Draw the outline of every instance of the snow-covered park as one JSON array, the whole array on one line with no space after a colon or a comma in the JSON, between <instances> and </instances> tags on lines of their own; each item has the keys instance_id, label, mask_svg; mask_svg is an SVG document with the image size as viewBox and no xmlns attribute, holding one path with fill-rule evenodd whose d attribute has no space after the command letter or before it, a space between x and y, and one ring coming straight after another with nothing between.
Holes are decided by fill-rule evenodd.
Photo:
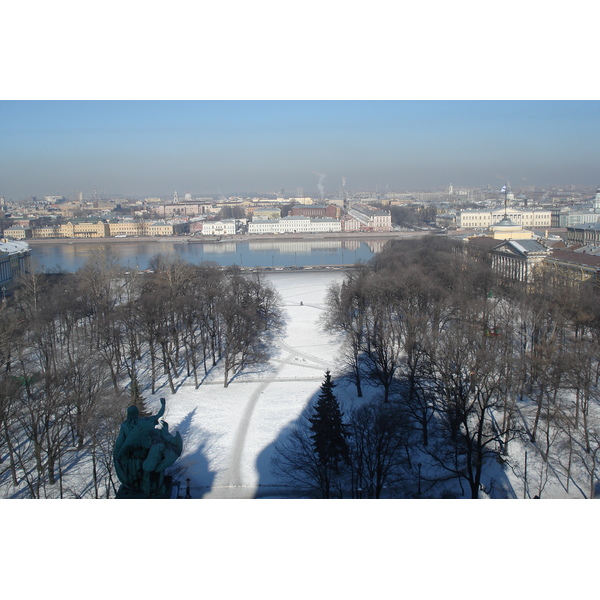
<instances>
[{"instance_id":1,"label":"snow-covered park","mask_svg":"<svg viewBox=\"0 0 600 600\"><path fill-rule=\"evenodd\" d=\"M10 503L8 535L10 554L5 563L14 578L24 581L28 575L29 555L41 544L47 556L39 570L45 581L66 567L91 578L97 575L95 565L109 556L112 567L106 573L124 596L144 588L151 597L181 592L238 598L251 593L262 598L322 598L318 589L335 591L334 597L353 598L398 594L429 598L472 592L489 598L552 593L559 598L588 590L595 573L592 545L598 528L593 502L463 502L455 500L328 501L322 500L271 500L287 496L286 491L276 487L269 466L274 444L318 392L327 368L338 375L339 340L323 332L317 322L324 309L325 292L330 283L343 277L339 272L314 273L274 273L268 276L282 297L287 326L284 336L276 342L269 364L257 371L244 373L224 389L221 373L216 369L197 391L191 381L182 380L173 396L166 381L153 397L144 392L149 407L156 413L160 397L167 398L166 420L171 431L179 431L184 439L180 478L190 478L192 497L210 502L135 501L115 502L65 500ZM342 405L356 402L353 386L340 384L335 390ZM464 556L464 587L462 592L448 584L457 579L457 554ZM550 574L546 558L567 547L571 549ZM522 493L518 478L507 474L519 499ZM229 498L264 498L262 502L231 502ZM560 498L562 486L554 481L552 489ZM530 474L538 467L530 454ZM576 570L581 574L574 580L568 575ZM571 498L577 497L577 489L571 486Z\"/></svg>"},{"instance_id":2,"label":"snow-covered park","mask_svg":"<svg viewBox=\"0 0 600 600\"><path fill-rule=\"evenodd\" d=\"M244 371L224 389L222 371L217 365L197 390L190 378L181 378L176 393L171 395L166 379L153 396L144 391L148 408L155 412L159 409L159 398L166 397L167 404L166 420L171 431L179 431L184 441L184 451L177 464L180 497L185 496L188 477L192 498L218 499L225 498L294 498L295 490L281 485L272 472L270 463L276 443L318 393L327 368L337 385L335 393L345 413L378 392L367 386L364 400L358 399L353 384L341 378L340 338L323 331L318 319L325 309L325 294L330 283L343 280L343 272L326 271L322 272L280 272L266 275L281 296L285 317L285 333L274 341L269 362L261 367ZM565 477L561 464L542 460L535 446L517 439L511 442L509 464L488 466L484 475L480 497L514 499L539 497L557 499L589 497L589 477L582 469L572 468L570 478ZM445 486L460 497L462 491L456 482ZM439 497L440 489L430 488L432 497ZM423 471L423 489L428 490Z\"/></svg>"},{"instance_id":3,"label":"snow-covered park","mask_svg":"<svg viewBox=\"0 0 600 600\"><path fill-rule=\"evenodd\" d=\"M318 393L327 368L335 376L337 368L336 356L340 342L319 328L318 320L324 308L325 292L330 283L343 278L343 272L273 273L267 276L282 297L286 326L284 335L276 340L268 365L240 374L224 389L222 372L217 366L197 390L191 380L182 382L175 395L171 395L166 381L154 396L144 394L148 408L155 412L159 409L159 397L165 397L167 401L165 419L171 431L178 430L184 439L184 451L177 464L181 470L178 478L183 481L189 477L192 498L247 498L280 496L270 471L270 461L274 443L289 424L295 420L311 399ZM186 495L183 487L179 495Z\"/></svg>"}]
</instances>

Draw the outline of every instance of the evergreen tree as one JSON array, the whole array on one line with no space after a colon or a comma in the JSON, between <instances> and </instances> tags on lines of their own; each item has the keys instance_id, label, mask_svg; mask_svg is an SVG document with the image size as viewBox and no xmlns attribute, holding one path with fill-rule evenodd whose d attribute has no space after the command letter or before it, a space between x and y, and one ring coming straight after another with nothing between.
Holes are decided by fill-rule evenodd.
<instances>
[{"instance_id":1,"label":"evergreen tree","mask_svg":"<svg viewBox=\"0 0 600 600\"><path fill-rule=\"evenodd\" d=\"M134 370L131 376L130 394L131 404L137 407L141 415L145 415L144 398L141 393L139 384L136 373Z\"/></svg>"},{"instance_id":2,"label":"evergreen tree","mask_svg":"<svg viewBox=\"0 0 600 600\"><path fill-rule=\"evenodd\" d=\"M314 412L313 416L309 418L311 434L312 446L318 460L322 489L326 498L329 498L332 479L333 474L339 474L340 468L340 462L349 464L349 450L346 438L345 427L342 420L343 415L336 397L333 393L334 384L331 379L331 375L328 369L325 376Z\"/></svg>"}]
</instances>

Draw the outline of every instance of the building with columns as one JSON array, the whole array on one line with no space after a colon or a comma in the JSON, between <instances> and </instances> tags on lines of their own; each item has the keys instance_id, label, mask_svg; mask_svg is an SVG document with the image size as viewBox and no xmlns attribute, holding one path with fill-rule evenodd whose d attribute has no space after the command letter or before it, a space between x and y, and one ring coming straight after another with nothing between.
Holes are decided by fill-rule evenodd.
<instances>
[{"instance_id":1,"label":"building with columns","mask_svg":"<svg viewBox=\"0 0 600 600\"><path fill-rule=\"evenodd\" d=\"M539 272L545 259L550 256L551 250L545 246L534 240L528 239L523 239L519 240L509 239L502 242L491 249L492 265L495 271L503 277L512 281L520 281L526 283L532 283Z\"/></svg>"},{"instance_id":2,"label":"building with columns","mask_svg":"<svg viewBox=\"0 0 600 600\"><path fill-rule=\"evenodd\" d=\"M30 268L30 260L31 254L29 246L26 242L17 241L13 242L3 241L0 244L0 300L7 294L11 292L15 278L19 275L29 272Z\"/></svg>"},{"instance_id":3,"label":"building with columns","mask_svg":"<svg viewBox=\"0 0 600 600\"><path fill-rule=\"evenodd\" d=\"M600 223L586 223L588 224L575 225L567 227L567 237L566 235L567 242L575 243L583 245L600 246Z\"/></svg>"}]
</instances>

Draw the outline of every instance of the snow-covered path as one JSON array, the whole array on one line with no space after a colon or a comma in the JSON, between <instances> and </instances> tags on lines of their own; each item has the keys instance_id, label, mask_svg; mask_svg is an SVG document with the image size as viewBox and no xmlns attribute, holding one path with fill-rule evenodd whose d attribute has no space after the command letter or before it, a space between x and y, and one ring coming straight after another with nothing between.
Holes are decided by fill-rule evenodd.
<instances>
[{"instance_id":1,"label":"snow-covered path","mask_svg":"<svg viewBox=\"0 0 600 600\"><path fill-rule=\"evenodd\" d=\"M224 471L218 474L211 490L204 498L254 498L256 494L256 485L246 485L241 472L241 460L252 416L257 403L269 384L277 380L277 376L264 380L251 395L239 422L238 428L235 434L231 455ZM277 372L281 371L281 366Z\"/></svg>"},{"instance_id":2,"label":"snow-covered path","mask_svg":"<svg viewBox=\"0 0 600 600\"><path fill-rule=\"evenodd\" d=\"M281 295L287 324L285 334L275 342L272 360L264 368L238 376L223 389L221 372L214 372L197 390L188 382L183 382L175 395L169 395L166 385L148 400L153 408L161 395L167 398L167 419L171 429L179 430L184 438L184 452L179 462L184 469L180 479L190 478L192 497L212 499L233 498L252 498L269 493L275 483L270 473L269 464L273 444L283 429L297 418L307 403L318 391L328 368L334 373L338 342L320 329L318 322L324 308L325 293L331 282L341 280L344 275L339 272L325 273L285 273L268 275L269 279Z\"/></svg>"}]
</instances>

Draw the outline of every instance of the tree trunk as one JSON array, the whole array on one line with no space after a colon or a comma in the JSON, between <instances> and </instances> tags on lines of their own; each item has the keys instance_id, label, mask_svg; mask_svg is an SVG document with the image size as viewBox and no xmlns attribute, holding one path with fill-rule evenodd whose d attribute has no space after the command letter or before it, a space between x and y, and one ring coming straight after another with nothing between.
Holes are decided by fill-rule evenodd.
<instances>
[{"instance_id":1,"label":"tree trunk","mask_svg":"<svg viewBox=\"0 0 600 600\"><path fill-rule=\"evenodd\" d=\"M151 389L153 395L155 391L156 381L156 357L154 344L150 341L149 347L150 351L151 363Z\"/></svg>"},{"instance_id":2,"label":"tree trunk","mask_svg":"<svg viewBox=\"0 0 600 600\"><path fill-rule=\"evenodd\" d=\"M4 428L5 436L9 453L9 461L11 474L14 487L18 487L18 481L14 456L14 449L9 434L7 422L5 419L4 424Z\"/></svg>"},{"instance_id":3,"label":"tree trunk","mask_svg":"<svg viewBox=\"0 0 600 600\"><path fill-rule=\"evenodd\" d=\"M99 498L98 489L98 479L97 468L96 451L96 447L94 442L92 448L92 458L93 474L93 478L95 497L97 499Z\"/></svg>"},{"instance_id":4,"label":"tree trunk","mask_svg":"<svg viewBox=\"0 0 600 600\"><path fill-rule=\"evenodd\" d=\"M543 386L540 391L538 404L534 421L534 425L532 429L531 436L530 435L531 442L535 442L537 431L537 429L541 413L545 393L545 389Z\"/></svg>"},{"instance_id":5,"label":"tree trunk","mask_svg":"<svg viewBox=\"0 0 600 600\"><path fill-rule=\"evenodd\" d=\"M227 388L229 383L229 370L227 366L225 366L224 375L224 388Z\"/></svg>"}]
</instances>

